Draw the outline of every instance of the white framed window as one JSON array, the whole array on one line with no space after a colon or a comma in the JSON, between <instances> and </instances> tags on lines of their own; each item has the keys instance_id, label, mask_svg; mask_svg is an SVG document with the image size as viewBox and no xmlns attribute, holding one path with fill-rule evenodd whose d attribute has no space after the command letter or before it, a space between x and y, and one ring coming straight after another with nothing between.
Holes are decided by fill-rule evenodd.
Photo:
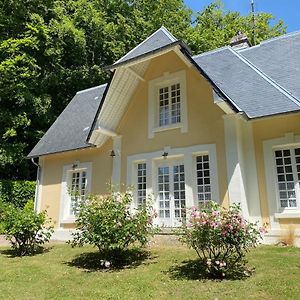
<instances>
[{"instance_id":1,"label":"white framed window","mask_svg":"<svg viewBox=\"0 0 300 300\"><path fill-rule=\"evenodd\" d=\"M155 132L178 128L180 128L182 132L188 132L187 109L186 74L185 70L174 73L167 73L163 76L150 81L149 83L148 102L149 113L148 116L148 137L153 138Z\"/></svg>"},{"instance_id":2,"label":"white framed window","mask_svg":"<svg viewBox=\"0 0 300 300\"><path fill-rule=\"evenodd\" d=\"M292 133L286 133L285 135L277 138L263 141L263 145L264 161L266 181L267 195L271 228L275 229L280 227L279 220L289 218L300 218L300 208L299 185L299 150L295 151L295 150L300 148L300 135L295 135ZM296 207L295 204L295 194L296 196ZM292 167L292 174L290 171Z\"/></svg>"},{"instance_id":3,"label":"white framed window","mask_svg":"<svg viewBox=\"0 0 300 300\"><path fill-rule=\"evenodd\" d=\"M197 191L197 196L198 204L200 205L212 199L211 186L210 169L209 156L210 155L206 154L204 155L198 155L195 157L196 169Z\"/></svg>"},{"instance_id":4,"label":"white framed window","mask_svg":"<svg viewBox=\"0 0 300 300\"><path fill-rule=\"evenodd\" d=\"M142 200L144 196L144 190L146 186L146 195L152 196L153 204L158 214L155 220L155 224L160 226L173 227L179 226L185 216L185 210L193 206L197 206L202 200L213 200L219 203L220 199L218 181L216 144L209 144L178 148L173 148L167 147L159 151L130 155L127 159L127 184L136 186L135 190L141 193L136 194L133 208L137 206ZM162 155L164 151L169 153L165 160ZM141 172L146 164L146 172ZM146 181L146 185L137 186L140 184Z\"/></svg>"},{"instance_id":5,"label":"white framed window","mask_svg":"<svg viewBox=\"0 0 300 300\"><path fill-rule=\"evenodd\" d=\"M166 126L172 124L181 123L181 104L180 87L180 83L176 83L169 86L161 87L158 92L159 93L158 97L159 102L158 105L159 113L158 111L159 117L159 127Z\"/></svg>"},{"instance_id":6,"label":"white framed window","mask_svg":"<svg viewBox=\"0 0 300 300\"><path fill-rule=\"evenodd\" d=\"M82 169L84 170L80 170L70 171L68 174L69 179L68 180L68 188L70 195L70 215L74 215L78 212L78 208L81 202L84 201L87 195L87 174L86 169Z\"/></svg>"},{"instance_id":7,"label":"white framed window","mask_svg":"<svg viewBox=\"0 0 300 300\"><path fill-rule=\"evenodd\" d=\"M137 207L141 207L142 206L146 203L147 191L147 170L146 163L144 162L140 163L137 163L136 167L137 169L136 175L137 180L136 185L136 193Z\"/></svg>"},{"instance_id":8,"label":"white framed window","mask_svg":"<svg viewBox=\"0 0 300 300\"><path fill-rule=\"evenodd\" d=\"M300 174L300 147L290 147L292 148L276 149L274 150L274 154L276 170L277 196L279 203L280 209L296 208L300 208L300 192L299 188Z\"/></svg>"},{"instance_id":9,"label":"white framed window","mask_svg":"<svg viewBox=\"0 0 300 300\"><path fill-rule=\"evenodd\" d=\"M76 212L77 212L80 201L85 201L86 197L90 192L91 188L92 168L92 162L84 163L76 162L70 165L66 165L63 167L63 171L61 187L61 193L60 216L60 223L71 223L75 221Z\"/></svg>"}]
</instances>

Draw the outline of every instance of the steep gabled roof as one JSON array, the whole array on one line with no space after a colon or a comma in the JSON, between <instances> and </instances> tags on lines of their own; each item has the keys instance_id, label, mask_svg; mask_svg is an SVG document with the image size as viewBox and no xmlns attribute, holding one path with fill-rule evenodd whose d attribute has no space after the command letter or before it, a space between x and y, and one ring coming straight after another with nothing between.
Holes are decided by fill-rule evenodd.
<instances>
[{"instance_id":1,"label":"steep gabled roof","mask_svg":"<svg viewBox=\"0 0 300 300\"><path fill-rule=\"evenodd\" d=\"M114 69L114 75L109 85L103 85L78 92L69 104L38 143L27 157L35 157L53 153L79 149L90 147L89 141L95 128L100 124L105 129L112 130L116 127L117 121L126 105L124 97L130 98L131 94L146 71L150 58L174 49L184 55L211 84L214 90L237 111L245 113L249 119L264 117L273 115L300 111L300 31L264 42L257 46L237 52L230 47L222 48L192 57L187 46L162 27L107 69ZM126 64L128 68L118 68L118 66ZM97 142L102 140L96 137Z\"/></svg>"},{"instance_id":2,"label":"steep gabled roof","mask_svg":"<svg viewBox=\"0 0 300 300\"><path fill-rule=\"evenodd\" d=\"M162 49L179 43L188 49L187 45L186 45L181 41L178 40L163 26L160 28L130 51L113 64L105 68L109 69L113 69L128 62L158 51Z\"/></svg>"},{"instance_id":3,"label":"steep gabled roof","mask_svg":"<svg viewBox=\"0 0 300 300\"><path fill-rule=\"evenodd\" d=\"M86 141L88 135L98 108L101 102L106 86L106 84L78 92L77 93L68 105L29 154L28 153L28 158L41 156L43 155L90 147L91 145L87 144Z\"/></svg>"}]
</instances>

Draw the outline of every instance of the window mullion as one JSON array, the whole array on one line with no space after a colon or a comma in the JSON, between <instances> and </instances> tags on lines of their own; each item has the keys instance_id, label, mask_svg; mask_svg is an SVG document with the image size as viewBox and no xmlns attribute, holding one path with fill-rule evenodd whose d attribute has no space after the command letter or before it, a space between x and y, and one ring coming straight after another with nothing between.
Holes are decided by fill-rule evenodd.
<instances>
[{"instance_id":1,"label":"window mullion","mask_svg":"<svg viewBox=\"0 0 300 300\"><path fill-rule=\"evenodd\" d=\"M168 123L169 125L172 124L172 120L171 113L172 113L171 106L171 85L169 85L168 88Z\"/></svg>"}]
</instances>

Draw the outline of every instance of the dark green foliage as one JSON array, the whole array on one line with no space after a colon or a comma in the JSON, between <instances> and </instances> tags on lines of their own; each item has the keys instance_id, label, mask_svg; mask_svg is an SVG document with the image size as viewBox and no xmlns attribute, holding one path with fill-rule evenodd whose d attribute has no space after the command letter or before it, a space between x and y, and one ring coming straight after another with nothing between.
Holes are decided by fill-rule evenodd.
<instances>
[{"instance_id":1,"label":"dark green foliage","mask_svg":"<svg viewBox=\"0 0 300 300\"><path fill-rule=\"evenodd\" d=\"M17 208L11 205L6 206L2 213L2 222L3 232L6 236L7 240L9 240L16 255L21 256L27 255L31 255L35 253L40 250L42 245L50 240L50 238L53 232L53 226L49 225L49 221L47 219L46 210L40 213L36 213L33 208L33 202L29 201L23 209Z\"/></svg>"},{"instance_id":2,"label":"dark green foliage","mask_svg":"<svg viewBox=\"0 0 300 300\"><path fill-rule=\"evenodd\" d=\"M219 2L210 5L202 12L197 13L193 22L192 12L185 6L183 0L67 0L63 1L49 0L42 1L36 0L3 0L0 4L0 150L0 179L33 179L36 171L34 165L24 158L69 102L77 91L107 82L109 75L103 71L103 66L111 64L125 54L161 26L167 27L177 38L185 40L195 53L206 51L227 44L237 31L242 30L252 39L252 20L250 15L245 17L235 12L225 12ZM256 36L258 42L264 39L279 35L286 31L281 21L271 27L272 15L262 13L257 16Z\"/></svg>"},{"instance_id":3,"label":"dark green foliage","mask_svg":"<svg viewBox=\"0 0 300 300\"><path fill-rule=\"evenodd\" d=\"M18 180L20 181L4 180L0 180L0 202L10 203L14 205L16 207L23 208L28 201L29 199L33 200L35 196L35 192L36 182L34 181L26 181Z\"/></svg>"}]
</instances>

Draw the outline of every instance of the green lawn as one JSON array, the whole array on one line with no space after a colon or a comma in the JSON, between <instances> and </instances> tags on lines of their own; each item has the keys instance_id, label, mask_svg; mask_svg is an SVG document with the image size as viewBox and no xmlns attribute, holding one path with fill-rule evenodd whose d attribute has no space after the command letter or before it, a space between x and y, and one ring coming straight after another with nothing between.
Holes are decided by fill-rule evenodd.
<instances>
[{"instance_id":1,"label":"green lawn","mask_svg":"<svg viewBox=\"0 0 300 300\"><path fill-rule=\"evenodd\" d=\"M255 274L244 280L215 281L191 279L191 274L186 270L184 261L196 259L194 252L181 246L152 247L150 255L144 260L132 267L113 271L105 271L98 269L97 264L93 261L95 254L94 248L88 247L72 249L69 245L52 245L48 252L34 256L21 258L11 257L4 247L0 248L0 299L217 299L300 299L300 249L268 246L262 246L252 252L249 256L249 264L257 269ZM85 256L78 256L84 252Z\"/></svg>"}]
</instances>

